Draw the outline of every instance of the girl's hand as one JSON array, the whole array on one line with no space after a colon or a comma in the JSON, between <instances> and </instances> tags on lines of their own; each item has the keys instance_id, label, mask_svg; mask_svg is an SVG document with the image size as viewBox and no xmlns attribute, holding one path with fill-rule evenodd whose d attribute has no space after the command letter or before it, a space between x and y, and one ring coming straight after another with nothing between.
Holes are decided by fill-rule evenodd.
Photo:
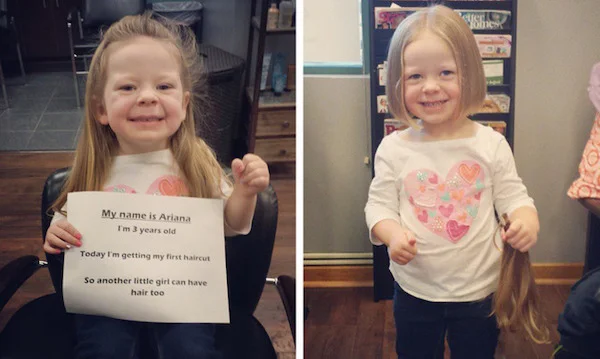
<instances>
[{"instance_id":1,"label":"girl's hand","mask_svg":"<svg viewBox=\"0 0 600 359\"><path fill-rule=\"evenodd\" d=\"M528 225L526 221L522 221L521 219L516 219L510 222L510 226L506 232L502 228L501 234L502 240L507 242L509 244L515 249L521 252L527 252L530 248L534 246L538 239L538 233L534 230L532 226Z\"/></svg>"},{"instance_id":2,"label":"girl's hand","mask_svg":"<svg viewBox=\"0 0 600 359\"><path fill-rule=\"evenodd\" d=\"M252 154L247 154L241 159L234 159L231 166L234 180L234 186L241 190L245 195L250 196L254 195L266 189L269 183L270 176L267 165L259 156Z\"/></svg>"},{"instance_id":3,"label":"girl's hand","mask_svg":"<svg viewBox=\"0 0 600 359\"><path fill-rule=\"evenodd\" d=\"M392 237L389 243L389 249L390 259L397 263L401 265L405 265L411 261L417 253L416 240L414 233L408 230L404 229Z\"/></svg>"},{"instance_id":4,"label":"girl's hand","mask_svg":"<svg viewBox=\"0 0 600 359\"><path fill-rule=\"evenodd\" d=\"M81 235L66 219L62 219L49 226L43 246L44 252L51 254L58 254L65 250L69 249L73 246L81 247Z\"/></svg>"}]
</instances>

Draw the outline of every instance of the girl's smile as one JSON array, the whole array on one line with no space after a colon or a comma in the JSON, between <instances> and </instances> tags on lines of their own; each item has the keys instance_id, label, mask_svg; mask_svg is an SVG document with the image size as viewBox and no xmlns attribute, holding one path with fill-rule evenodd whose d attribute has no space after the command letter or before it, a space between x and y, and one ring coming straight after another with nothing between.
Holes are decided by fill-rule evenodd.
<instances>
[{"instance_id":1,"label":"girl's smile","mask_svg":"<svg viewBox=\"0 0 600 359\"><path fill-rule=\"evenodd\" d=\"M426 108L437 109L441 108L442 106L448 102L448 100L440 100L436 101L432 101L424 102L419 103Z\"/></svg>"}]
</instances>

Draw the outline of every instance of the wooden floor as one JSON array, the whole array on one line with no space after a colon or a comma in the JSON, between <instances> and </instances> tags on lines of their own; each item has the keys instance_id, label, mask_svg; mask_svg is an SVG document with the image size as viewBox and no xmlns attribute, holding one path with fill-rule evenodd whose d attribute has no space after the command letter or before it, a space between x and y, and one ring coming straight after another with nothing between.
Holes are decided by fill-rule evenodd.
<instances>
[{"instance_id":1,"label":"wooden floor","mask_svg":"<svg viewBox=\"0 0 600 359\"><path fill-rule=\"evenodd\" d=\"M304 324L304 356L311 359L350 358L361 359L365 358L378 359L396 358L395 349L395 330L391 300L373 302L373 287L363 287L361 288L305 288L304 301L310 312ZM553 351L553 344L537 345L526 341L521 333L502 333L495 358L516 359L549 359ZM565 303L570 289L569 285L542 285L540 289L544 310L551 323L552 344L559 340L556 328L557 319ZM450 359L449 350L446 348L445 359Z\"/></svg>"},{"instance_id":2,"label":"wooden floor","mask_svg":"<svg viewBox=\"0 0 600 359\"><path fill-rule=\"evenodd\" d=\"M56 169L70 165L72 160L72 152L33 152L23 153L0 152L0 269L10 261L23 255L35 255L45 259L41 248L40 209L41 193L44 181L49 174ZM269 276L274 277L281 274L295 275L295 180L286 175L275 175L272 180L272 184L277 194L279 202L279 216L276 240ZM271 337L279 358L290 359L295 357L295 348L285 313L274 287L266 286L255 315L263 324ZM14 312L27 302L40 296L54 292L47 270L41 270L26 282L11 300L0 314L0 330L4 327Z\"/></svg>"}]
</instances>

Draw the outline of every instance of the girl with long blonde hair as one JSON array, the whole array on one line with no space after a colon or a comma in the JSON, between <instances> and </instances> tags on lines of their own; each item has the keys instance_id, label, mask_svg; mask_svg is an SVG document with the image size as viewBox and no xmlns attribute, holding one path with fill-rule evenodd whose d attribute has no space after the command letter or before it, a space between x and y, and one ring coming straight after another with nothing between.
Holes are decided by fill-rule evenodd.
<instances>
[{"instance_id":1,"label":"girl with long blonde hair","mask_svg":"<svg viewBox=\"0 0 600 359\"><path fill-rule=\"evenodd\" d=\"M198 91L201 79L197 45L191 30L153 19L149 13L140 16L128 16L113 24L106 32L92 59L87 80L85 102L85 119L71 171L62 192L51 208L56 212L47 233L43 247L48 255L56 255L75 246L85 244L85 233L81 233L68 222L67 193L81 191L105 191L225 199L224 216L226 235L249 233L258 194L267 187L269 180L268 167L257 155L248 154L231 162L233 185L226 177L212 150L195 133L195 117L200 113L203 97ZM77 314L75 318L77 336L76 357L81 358L133 358L135 351L136 338L143 323L96 316ZM176 323L149 323L161 358L219 357L214 347L214 324Z\"/></svg>"}]
</instances>

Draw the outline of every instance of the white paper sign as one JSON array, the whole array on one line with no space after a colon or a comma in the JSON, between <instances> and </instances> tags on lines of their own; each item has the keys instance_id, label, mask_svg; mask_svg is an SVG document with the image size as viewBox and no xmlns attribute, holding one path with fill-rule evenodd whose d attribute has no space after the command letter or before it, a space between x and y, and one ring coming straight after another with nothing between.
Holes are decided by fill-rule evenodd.
<instances>
[{"instance_id":1,"label":"white paper sign","mask_svg":"<svg viewBox=\"0 0 600 359\"><path fill-rule=\"evenodd\" d=\"M99 192L76 192L68 194L68 221L82 233L82 246L69 249L65 253L63 284L64 303L68 312L99 315L128 320L151 322L196 322L229 323L223 218L223 201L219 199L208 199Z\"/></svg>"}]
</instances>

